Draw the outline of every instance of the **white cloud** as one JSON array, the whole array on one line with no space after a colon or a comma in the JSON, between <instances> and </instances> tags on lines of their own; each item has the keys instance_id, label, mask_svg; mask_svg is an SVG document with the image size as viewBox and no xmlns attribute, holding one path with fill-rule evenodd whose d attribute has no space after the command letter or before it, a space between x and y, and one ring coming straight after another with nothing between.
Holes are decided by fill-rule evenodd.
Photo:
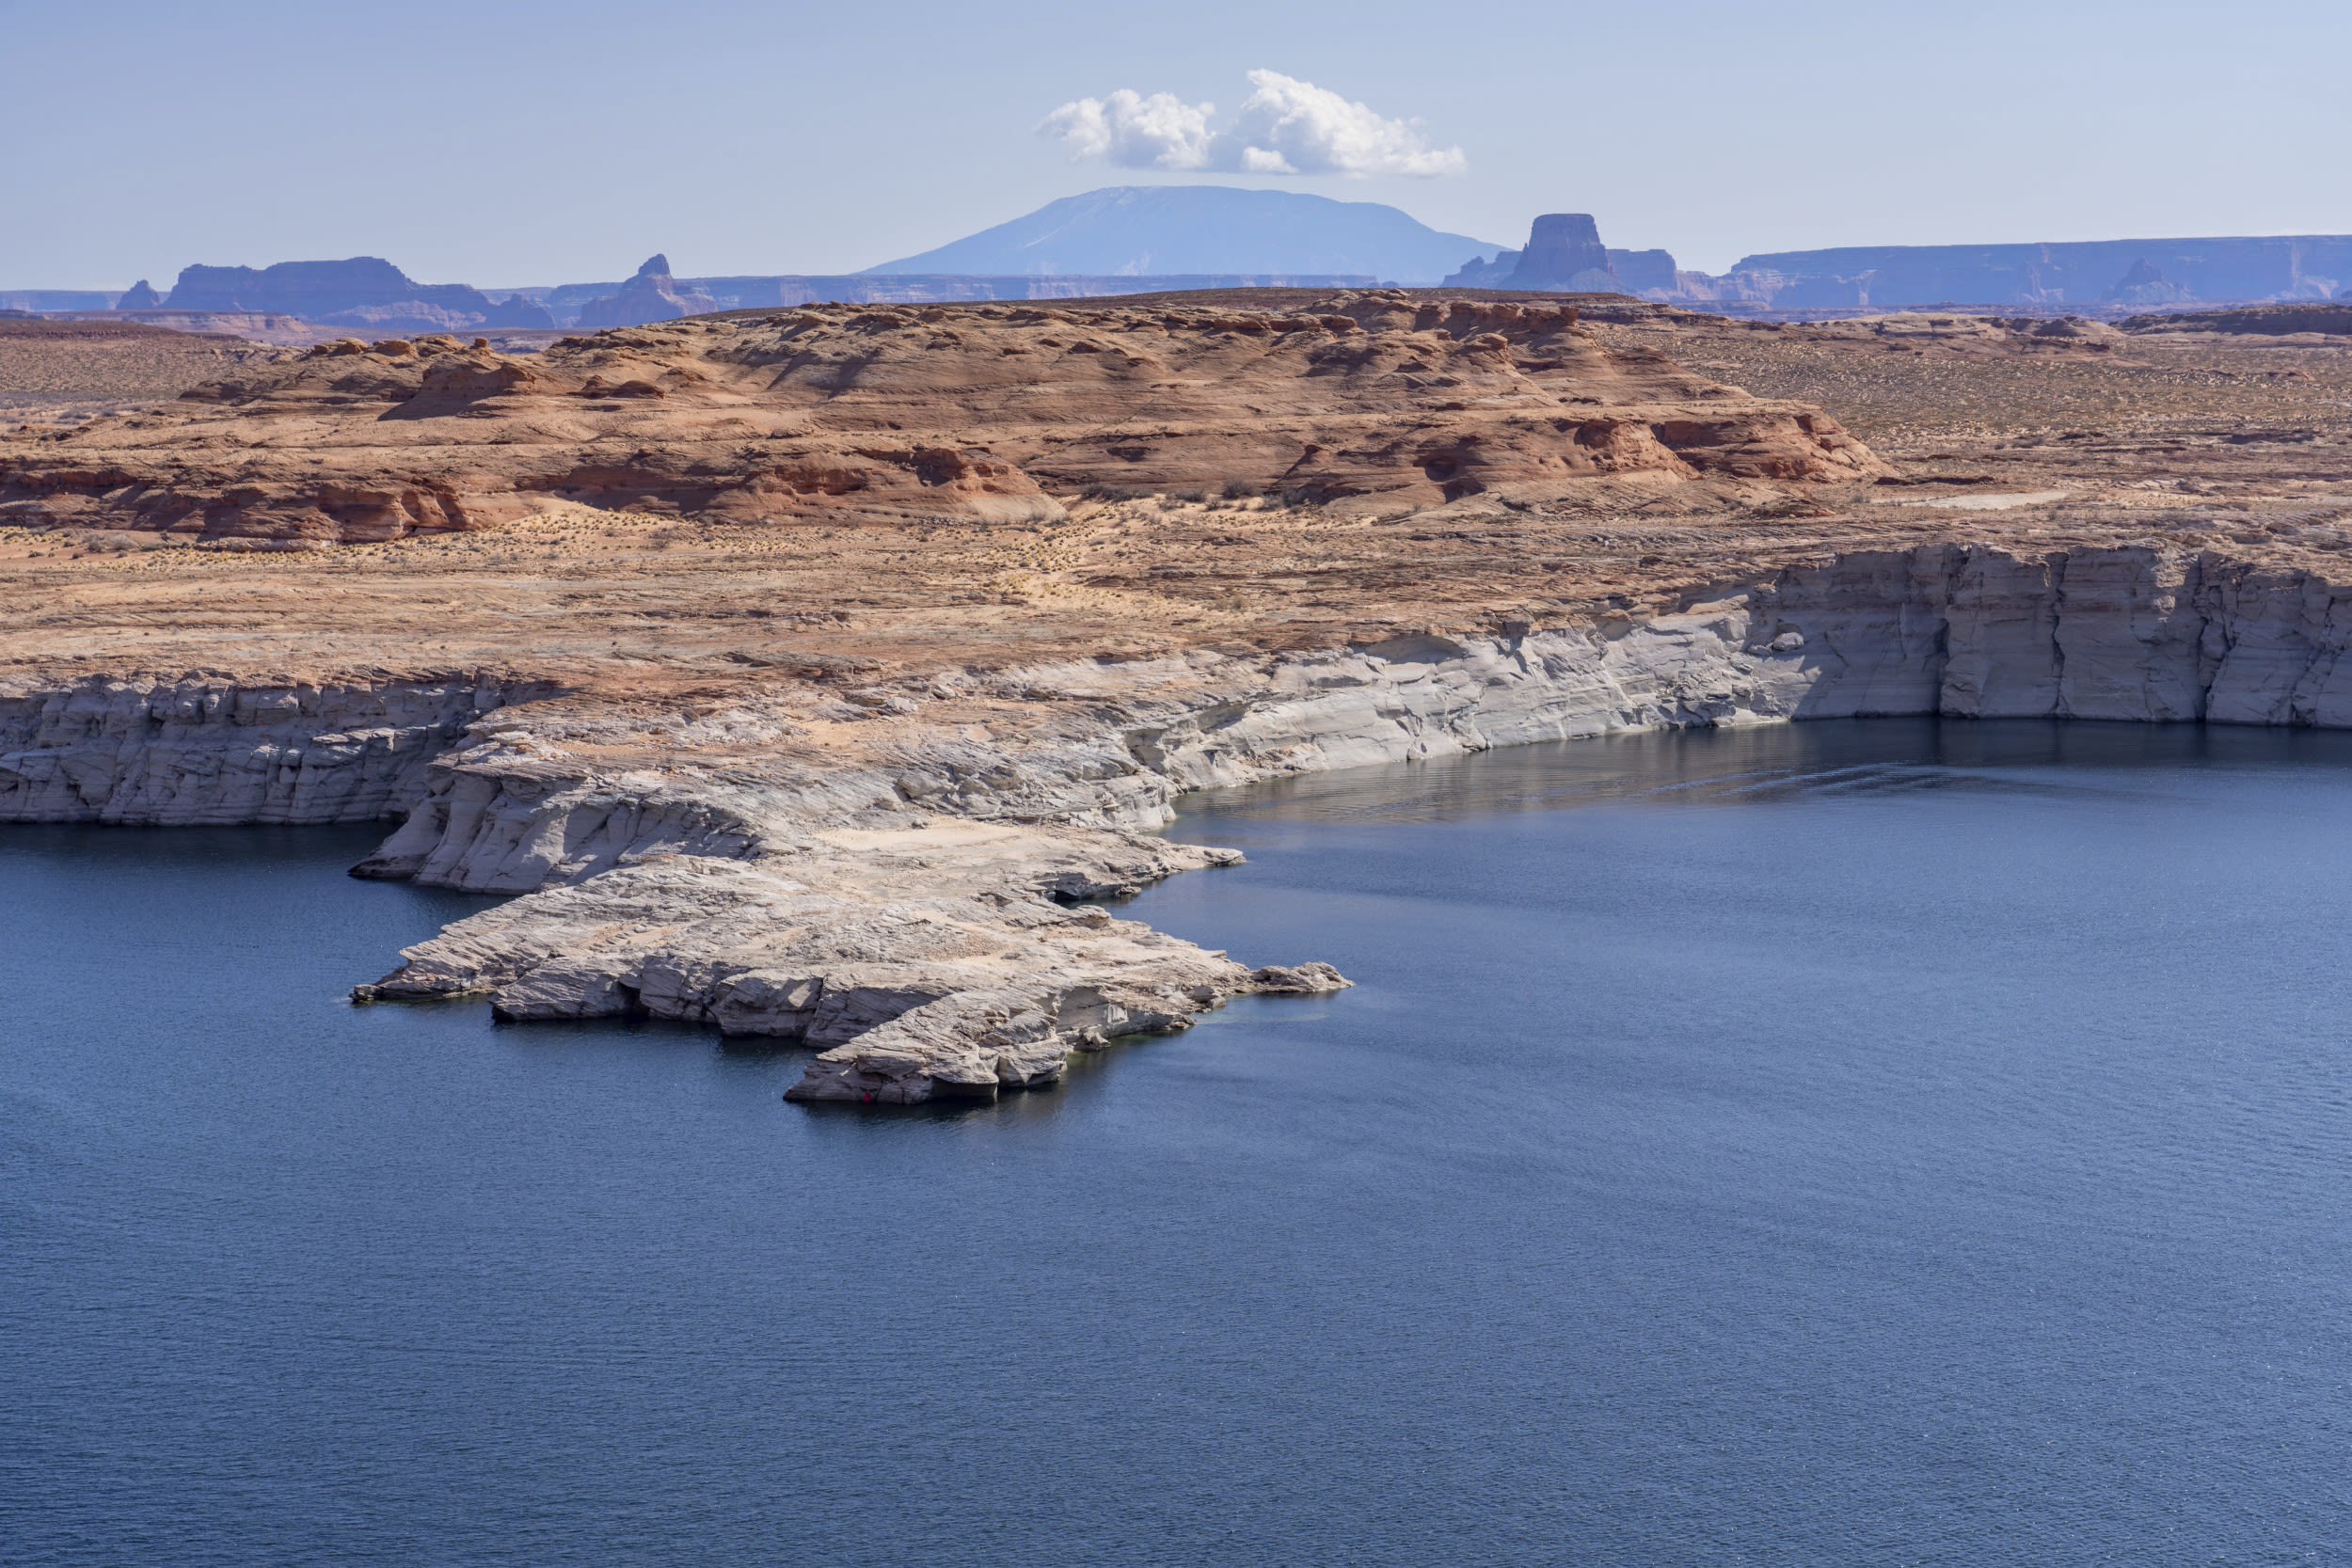
<instances>
[{"instance_id":1,"label":"white cloud","mask_svg":"<svg viewBox=\"0 0 2352 1568\"><path fill-rule=\"evenodd\" d=\"M1250 172L1293 173L1393 174L1433 176L1463 172L1467 163L1460 149L1431 150L1414 122L1382 117L1361 103L1350 103L1337 93L1267 70L1248 72L1253 90L1233 122L1216 140L1239 144L1241 151L1232 166Z\"/></svg>"},{"instance_id":2,"label":"white cloud","mask_svg":"<svg viewBox=\"0 0 2352 1568\"><path fill-rule=\"evenodd\" d=\"M1121 167L1187 169L1208 166L1213 137L1207 122L1216 110L1213 103L1187 105L1171 93L1162 92L1144 97L1129 89L1119 89L1104 100L1086 98L1063 104L1039 126L1040 133L1060 139L1071 149L1073 159L1102 159Z\"/></svg>"},{"instance_id":3,"label":"white cloud","mask_svg":"<svg viewBox=\"0 0 2352 1568\"><path fill-rule=\"evenodd\" d=\"M1330 174L1437 176L1462 172L1467 164L1461 150L1429 148L1416 122L1388 118L1327 89L1269 71L1248 71L1252 92L1228 125L1213 129L1214 103L1187 104L1169 92L1142 96L1130 89L1071 102L1057 109L1039 125L1040 133L1063 142L1074 159L1097 159L1128 168L1197 169L1279 175Z\"/></svg>"}]
</instances>

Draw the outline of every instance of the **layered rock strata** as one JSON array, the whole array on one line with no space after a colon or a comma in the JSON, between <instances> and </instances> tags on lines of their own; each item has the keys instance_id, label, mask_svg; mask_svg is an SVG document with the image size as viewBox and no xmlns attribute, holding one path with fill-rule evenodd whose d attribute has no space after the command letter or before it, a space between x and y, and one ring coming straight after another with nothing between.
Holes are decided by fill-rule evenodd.
<instances>
[{"instance_id":1,"label":"layered rock strata","mask_svg":"<svg viewBox=\"0 0 2352 1568\"><path fill-rule=\"evenodd\" d=\"M437 762L483 713L551 692L549 684L454 676L444 679L251 687L215 679L94 679L69 689L0 689L0 820L159 826L360 822L407 814L426 799Z\"/></svg>"},{"instance_id":2,"label":"layered rock strata","mask_svg":"<svg viewBox=\"0 0 2352 1568\"><path fill-rule=\"evenodd\" d=\"M1181 791L1286 774L1650 728L1876 714L2081 718L2352 727L2352 586L2209 554L2135 549L2013 553L1949 545L1852 555L1691 599L1674 615L1271 654L1190 656L961 673L869 691L850 737L803 745L819 694L779 687L766 710L737 709L707 721L691 770L606 769L581 755L582 711L538 690L462 686L265 693L118 682L13 699L9 754L0 761L0 816L50 821L350 820L413 801L406 822L358 872L521 896L451 927L361 995L369 999L483 994L508 1019L578 1018L635 1011L803 1041L818 1050L796 1098L903 1104L1050 1082L1068 1053L1125 1034L1169 1032L1238 992L1314 993L1346 983L1323 966L1253 969L1072 901L1120 896L1159 878L1239 858L1151 838ZM434 757L429 743L455 726L466 744Z\"/></svg>"},{"instance_id":3,"label":"layered rock strata","mask_svg":"<svg viewBox=\"0 0 2352 1568\"><path fill-rule=\"evenodd\" d=\"M1482 494L1522 502L1557 496L1598 476L1710 477L1793 484L1866 480L1888 470L1817 405L1756 399L1641 348L1611 349L1581 326L1573 304L1429 300L1380 291L1333 295L1310 309L1238 309L1200 306L808 308L621 328L516 357L447 338L342 343L183 393L170 407L0 445L0 523L154 531L190 541L238 538L342 544L483 530L564 501L734 521L852 514L866 518L1051 520L1089 487L1245 486L1345 508L1408 509Z\"/></svg>"}]
</instances>

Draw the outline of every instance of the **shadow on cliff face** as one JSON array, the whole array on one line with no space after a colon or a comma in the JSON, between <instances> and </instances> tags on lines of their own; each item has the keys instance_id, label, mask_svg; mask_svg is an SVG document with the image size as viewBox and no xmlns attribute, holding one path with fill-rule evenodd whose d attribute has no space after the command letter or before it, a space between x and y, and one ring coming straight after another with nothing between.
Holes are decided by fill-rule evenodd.
<instances>
[{"instance_id":1,"label":"shadow on cliff face","mask_svg":"<svg viewBox=\"0 0 2352 1568\"><path fill-rule=\"evenodd\" d=\"M1618 802L1667 807L1836 794L1894 794L1943 790L2078 794L2123 784L2125 775L2153 770L2281 764L2352 769L2352 733L2303 729L2115 721L1911 718L1843 720L1660 732L1502 748L1473 754L1309 775L1184 797L1168 836L1190 841L1247 844L1232 830L1249 821L1422 822ZM2063 768L2071 776L2058 784L2043 770Z\"/></svg>"}]
</instances>

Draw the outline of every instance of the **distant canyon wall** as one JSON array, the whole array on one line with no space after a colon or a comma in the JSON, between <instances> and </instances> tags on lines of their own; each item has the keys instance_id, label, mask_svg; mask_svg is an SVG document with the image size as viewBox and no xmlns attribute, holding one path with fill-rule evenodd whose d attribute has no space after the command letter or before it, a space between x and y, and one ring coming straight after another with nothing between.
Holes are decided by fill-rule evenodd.
<instances>
[{"instance_id":1,"label":"distant canyon wall","mask_svg":"<svg viewBox=\"0 0 2352 1568\"><path fill-rule=\"evenodd\" d=\"M2054 304L2327 299L2352 286L2352 235L2280 237L2166 238L2032 245L1856 247L1751 255L1737 263L1725 279L1752 278L1770 291L1774 305L1884 305L1940 302Z\"/></svg>"},{"instance_id":2,"label":"distant canyon wall","mask_svg":"<svg viewBox=\"0 0 2352 1568\"><path fill-rule=\"evenodd\" d=\"M2151 307L2196 302L2352 299L2352 236L2183 238L1994 245L1866 246L1750 255L1722 277L1680 268L1667 250L1602 249L1587 214L1549 214L1538 219L1528 247L1471 258L1445 280L1447 286L1523 290L1619 290L1661 302L1812 309L1883 309L1930 304L2113 305ZM1583 245L1572 253L1544 228L1563 218L1581 219Z\"/></svg>"}]
</instances>

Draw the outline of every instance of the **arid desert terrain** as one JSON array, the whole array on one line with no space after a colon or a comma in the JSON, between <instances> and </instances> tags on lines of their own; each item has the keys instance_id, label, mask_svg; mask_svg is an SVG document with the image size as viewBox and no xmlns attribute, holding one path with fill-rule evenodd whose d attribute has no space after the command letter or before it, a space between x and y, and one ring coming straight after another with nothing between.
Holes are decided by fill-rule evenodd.
<instances>
[{"instance_id":1,"label":"arid desert terrain","mask_svg":"<svg viewBox=\"0 0 2352 1568\"><path fill-rule=\"evenodd\" d=\"M518 895L409 953L367 998L484 993L516 1019L643 1009L816 1047L800 1096L894 1103L1050 1082L1071 1050L1171 1028L1237 990L1313 991L1345 984L1305 954L1209 955L1092 903L1217 857L1154 837L1178 792L1205 784L1649 726L1917 712L2352 725L2352 335L1916 314L1802 325L1739 322L1614 297L1263 290L1031 306L820 307L735 312L568 339L530 356L444 338L280 349L162 335L1 333L0 620L0 814L15 819L170 822L385 820L391 836L361 872Z\"/></svg>"}]
</instances>

